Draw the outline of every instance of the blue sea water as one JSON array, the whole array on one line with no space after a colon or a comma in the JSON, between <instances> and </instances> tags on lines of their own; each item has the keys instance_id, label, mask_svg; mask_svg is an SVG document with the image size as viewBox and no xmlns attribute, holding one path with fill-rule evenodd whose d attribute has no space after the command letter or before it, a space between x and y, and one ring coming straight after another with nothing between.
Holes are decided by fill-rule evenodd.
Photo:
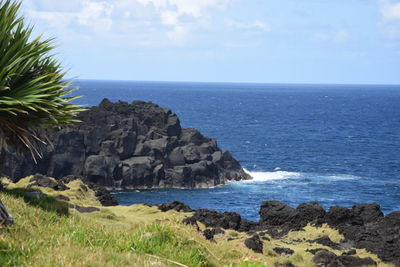
<instances>
[{"instance_id":1,"label":"blue sea water","mask_svg":"<svg viewBox=\"0 0 400 267\"><path fill-rule=\"evenodd\" d=\"M122 205L146 202L152 204L180 200L195 208L207 208L219 211L236 211L249 220L257 220L260 202L267 200L280 200L294 207L301 202L318 201L326 208L333 205L351 206L355 204L377 202L385 213L400 209L400 86L388 85L305 85L205 83L141 82L79 80L80 89L74 93L85 96L75 102L89 106L96 105L105 97L113 101L124 101L143 100L155 102L161 106L171 108L180 118L182 126L197 128L205 135L216 139L222 149L231 151L234 156L255 179L251 181L235 182L209 189L183 190L163 190L116 192L115 195Z\"/></svg>"}]
</instances>

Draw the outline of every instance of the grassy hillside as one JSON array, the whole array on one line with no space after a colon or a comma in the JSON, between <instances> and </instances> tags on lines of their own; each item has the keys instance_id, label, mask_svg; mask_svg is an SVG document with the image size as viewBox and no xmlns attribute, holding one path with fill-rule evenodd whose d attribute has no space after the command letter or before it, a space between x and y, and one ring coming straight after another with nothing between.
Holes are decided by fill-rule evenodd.
<instances>
[{"instance_id":1,"label":"grassy hillside","mask_svg":"<svg viewBox=\"0 0 400 267\"><path fill-rule=\"evenodd\" d=\"M91 213L80 213L73 209L68 209L68 204L52 197L61 193L48 188L32 188L48 194L38 199L34 196L26 195L26 188L29 184L29 179L24 179L16 184L7 181L7 190L0 193L0 197L14 216L15 224L5 229L0 229L0 266L244 266L274 266L278 263L291 262L297 266L313 266L311 259L313 255L304 250L323 247L305 241L327 235L337 243L342 237L338 232L327 227L316 228L309 226L300 232L291 232L285 239L265 241L263 254L258 254L246 248L243 242L248 236L244 233L228 230L216 236L214 241L208 241L192 226L181 224L182 219L191 214L172 211L163 213L156 208L143 205L108 207L101 207L90 188L83 189L81 181L74 181L69 184L70 189L61 192L70 198L72 203L79 205L100 207L100 211ZM282 257L273 251L274 247L292 248L295 252L291 257ZM390 266L381 263L377 257L362 250L357 250L357 254L363 257L370 256L382 266Z\"/></svg>"}]
</instances>

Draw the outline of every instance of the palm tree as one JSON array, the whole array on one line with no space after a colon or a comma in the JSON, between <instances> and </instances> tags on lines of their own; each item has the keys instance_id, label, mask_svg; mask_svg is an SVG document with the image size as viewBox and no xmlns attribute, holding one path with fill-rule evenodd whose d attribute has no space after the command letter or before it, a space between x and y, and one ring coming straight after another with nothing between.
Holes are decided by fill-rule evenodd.
<instances>
[{"instance_id":1,"label":"palm tree","mask_svg":"<svg viewBox=\"0 0 400 267\"><path fill-rule=\"evenodd\" d=\"M41 156L41 150L46 144L45 130L75 122L75 116L82 110L79 106L68 103L75 98L68 96L72 90L71 81L65 80L65 73L62 69L60 64L51 53L54 48L53 39L42 40L41 36L32 39L32 27L25 25L24 18L18 15L21 5L21 1L0 0L0 175L4 159L4 155L8 149L19 153L30 153L33 160ZM12 220L4 206L0 200L0 221L6 222Z\"/></svg>"}]
</instances>

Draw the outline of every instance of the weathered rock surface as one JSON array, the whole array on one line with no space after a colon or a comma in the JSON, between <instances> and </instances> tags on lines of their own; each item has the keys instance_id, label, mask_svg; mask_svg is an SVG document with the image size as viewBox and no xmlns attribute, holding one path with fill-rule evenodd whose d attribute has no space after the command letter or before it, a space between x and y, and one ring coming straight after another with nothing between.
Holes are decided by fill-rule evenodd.
<instances>
[{"instance_id":1,"label":"weathered rock surface","mask_svg":"<svg viewBox=\"0 0 400 267\"><path fill-rule=\"evenodd\" d=\"M114 190L164 188L207 188L233 180L251 179L228 151L220 151L215 140L204 136L198 130L181 128L179 119L171 110L160 107L152 103L137 101L130 104L124 102L112 103L105 98L99 106L93 107L81 113L77 118L83 122L48 133L53 145L48 147L38 164L34 164L30 158L22 159L12 154L7 155L5 165L6 174L15 181L22 177L35 173L41 173L58 179L67 175L80 175L86 177L89 181Z\"/></svg>"},{"instance_id":2,"label":"weathered rock surface","mask_svg":"<svg viewBox=\"0 0 400 267\"><path fill-rule=\"evenodd\" d=\"M178 201L174 201L170 203L167 203L159 205L158 206L159 209L164 212L166 211L173 210L180 212L189 212L193 211L190 207L183 203Z\"/></svg>"},{"instance_id":3,"label":"weathered rock surface","mask_svg":"<svg viewBox=\"0 0 400 267\"><path fill-rule=\"evenodd\" d=\"M369 258L364 259L350 256L354 254L354 250L347 251L348 248L364 249L377 255L385 262L392 262L396 267L400 267L400 211L393 212L385 216L381 211L379 205L375 203L356 205L350 209L338 206L331 207L327 212L316 202L300 204L297 208L293 208L283 203L276 201L267 201L262 203L259 211L260 217L259 222L253 222L243 219L239 214L232 212L226 212L220 213L213 210L201 209L194 211L194 215L185 219L184 223L195 225L200 222L209 227L235 230L253 235L258 231L265 231L258 234L268 233L273 238L281 238L290 231L299 231L309 223L318 226L326 223L331 227L338 230L345 238L340 244L334 242L327 237L322 237L310 242L340 250L345 250L341 256L330 257L324 249L311 249L306 251L319 256L315 260L322 264L327 261L326 266L356 266L377 265Z\"/></svg>"},{"instance_id":4,"label":"weathered rock surface","mask_svg":"<svg viewBox=\"0 0 400 267\"><path fill-rule=\"evenodd\" d=\"M332 252L331 252L327 250L321 250L317 252L313 258L313 262L317 264L319 265L317 266L336 267L344 267L373 266L377 266L376 262L372 259L368 257L369 258L362 258L351 256L338 256Z\"/></svg>"},{"instance_id":5,"label":"weathered rock surface","mask_svg":"<svg viewBox=\"0 0 400 267\"><path fill-rule=\"evenodd\" d=\"M282 256L288 256L293 254L295 252L292 249L288 248L279 247L275 247L274 249L273 247L273 251L278 254Z\"/></svg>"},{"instance_id":6,"label":"weathered rock surface","mask_svg":"<svg viewBox=\"0 0 400 267\"><path fill-rule=\"evenodd\" d=\"M213 240L215 235L219 234L223 234L225 233L222 229L218 228L215 228L211 229L207 229L203 231L203 236L208 240Z\"/></svg>"},{"instance_id":7,"label":"weathered rock surface","mask_svg":"<svg viewBox=\"0 0 400 267\"><path fill-rule=\"evenodd\" d=\"M29 182L34 182L27 187L29 188L35 186L43 187L47 187L52 189L56 191L63 191L69 189L64 183L55 181L46 176L40 174L37 174L33 175Z\"/></svg>"},{"instance_id":8,"label":"weathered rock surface","mask_svg":"<svg viewBox=\"0 0 400 267\"><path fill-rule=\"evenodd\" d=\"M263 244L258 235L255 235L245 240L244 243L246 246L248 248L252 250L257 253L263 253Z\"/></svg>"}]
</instances>

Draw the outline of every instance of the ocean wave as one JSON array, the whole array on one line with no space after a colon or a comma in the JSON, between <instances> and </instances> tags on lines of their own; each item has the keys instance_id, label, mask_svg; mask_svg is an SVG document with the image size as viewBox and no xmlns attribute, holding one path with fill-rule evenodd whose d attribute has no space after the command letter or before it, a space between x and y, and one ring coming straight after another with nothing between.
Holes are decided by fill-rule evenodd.
<instances>
[{"instance_id":1,"label":"ocean wave","mask_svg":"<svg viewBox=\"0 0 400 267\"><path fill-rule=\"evenodd\" d=\"M261 182L265 181L284 180L301 179L305 179L313 181L331 181L352 180L356 180L362 177L352 175L344 174L322 174L312 173L290 172L281 170L277 168L276 171L268 172L255 171L251 171L244 169L246 173L247 173L254 178L252 180L242 181L244 183Z\"/></svg>"},{"instance_id":2,"label":"ocean wave","mask_svg":"<svg viewBox=\"0 0 400 267\"><path fill-rule=\"evenodd\" d=\"M268 181L273 180L280 180L297 178L301 178L303 175L302 173L294 172L280 171L282 170L277 171L269 172L249 171L245 169L244 169L246 173L247 173L254 178L248 182L252 182ZM246 182L248 181L243 181Z\"/></svg>"}]
</instances>

